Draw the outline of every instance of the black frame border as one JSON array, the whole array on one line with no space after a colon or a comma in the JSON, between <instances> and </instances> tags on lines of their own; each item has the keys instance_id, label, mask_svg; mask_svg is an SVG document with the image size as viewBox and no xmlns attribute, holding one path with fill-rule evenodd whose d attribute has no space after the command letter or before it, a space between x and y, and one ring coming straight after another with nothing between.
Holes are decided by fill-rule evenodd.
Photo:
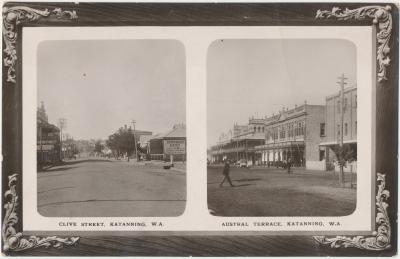
<instances>
[{"instance_id":1,"label":"black frame border","mask_svg":"<svg viewBox=\"0 0 400 259\"><path fill-rule=\"evenodd\" d=\"M2 211L2 252L8 255L81 255L190 256L325 256L389 256L397 253L397 194L398 110L398 7L391 3L203 3L95 3L83 2L78 4L61 2L36 3L22 2L8 2L3 5L3 71L2 136L3 144L2 183L3 203L6 207ZM388 241L379 249L371 249L349 245L336 237L288 236L159 236L127 237L116 236L44 237L25 237L22 232L22 209L17 205L23 201L22 181L17 178L22 172L22 77L22 28L32 26L258 26L377 26L377 68L378 74L384 68L384 77L377 76L376 93L376 153L375 170L378 174L376 195L389 205L386 210L389 229ZM383 33L384 40L389 37L380 53L379 32L387 29L387 19L390 15L391 21L389 35ZM370 237L348 237L351 244ZM375 235L372 239L382 245L381 240ZM329 246L321 245L324 241Z\"/></svg>"}]
</instances>

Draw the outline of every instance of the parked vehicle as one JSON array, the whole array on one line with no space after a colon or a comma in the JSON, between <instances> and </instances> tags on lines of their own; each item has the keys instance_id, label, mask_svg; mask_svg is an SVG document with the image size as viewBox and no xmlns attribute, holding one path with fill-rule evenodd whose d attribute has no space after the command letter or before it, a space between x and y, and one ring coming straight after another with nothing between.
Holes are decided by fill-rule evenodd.
<instances>
[{"instance_id":1,"label":"parked vehicle","mask_svg":"<svg viewBox=\"0 0 400 259\"><path fill-rule=\"evenodd\" d=\"M249 167L246 159L240 159L237 163L236 161L236 165L239 167L243 168L247 168Z\"/></svg>"}]
</instances>

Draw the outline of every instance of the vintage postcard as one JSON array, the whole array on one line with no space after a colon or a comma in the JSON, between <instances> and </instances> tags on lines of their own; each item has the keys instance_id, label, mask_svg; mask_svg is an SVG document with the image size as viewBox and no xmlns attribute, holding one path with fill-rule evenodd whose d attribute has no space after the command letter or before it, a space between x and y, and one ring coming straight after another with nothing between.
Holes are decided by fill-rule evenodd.
<instances>
[{"instance_id":1,"label":"vintage postcard","mask_svg":"<svg viewBox=\"0 0 400 259\"><path fill-rule=\"evenodd\" d=\"M395 4L269 3L66 3L45 3L8 2L3 5L3 30L2 175L3 187L2 250L5 255L76 256L391 256L397 253L397 221L398 65L398 10Z\"/></svg>"}]
</instances>

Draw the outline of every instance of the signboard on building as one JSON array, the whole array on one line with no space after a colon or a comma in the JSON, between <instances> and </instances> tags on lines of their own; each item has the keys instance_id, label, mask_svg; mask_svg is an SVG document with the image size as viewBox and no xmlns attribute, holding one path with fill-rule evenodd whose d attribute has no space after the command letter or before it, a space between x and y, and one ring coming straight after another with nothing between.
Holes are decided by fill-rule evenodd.
<instances>
[{"instance_id":1,"label":"signboard on building","mask_svg":"<svg viewBox=\"0 0 400 259\"><path fill-rule=\"evenodd\" d=\"M40 145L37 145L37 150L40 151L49 151L54 149L54 145L48 144L44 144Z\"/></svg>"},{"instance_id":2,"label":"signboard on building","mask_svg":"<svg viewBox=\"0 0 400 259\"><path fill-rule=\"evenodd\" d=\"M37 141L37 145L42 145L40 144L44 145L48 144L52 145L56 144L56 140L42 140L40 141L41 140Z\"/></svg>"},{"instance_id":3,"label":"signboard on building","mask_svg":"<svg viewBox=\"0 0 400 259\"><path fill-rule=\"evenodd\" d=\"M164 153L167 154L171 155L184 154L186 153L185 140L164 140Z\"/></svg>"}]
</instances>

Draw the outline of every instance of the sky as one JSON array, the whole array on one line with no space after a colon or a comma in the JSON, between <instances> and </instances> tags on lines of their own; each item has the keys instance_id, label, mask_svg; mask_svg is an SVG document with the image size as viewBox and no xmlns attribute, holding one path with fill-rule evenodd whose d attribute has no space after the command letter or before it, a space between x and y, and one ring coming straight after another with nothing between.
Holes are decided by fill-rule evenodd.
<instances>
[{"instance_id":1,"label":"sky","mask_svg":"<svg viewBox=\"0 0 400 259\"><path fill-rule=\"evenodd\" d=\"M125 124L129 126L132 119L136 120L136 129L152 131L154 133L161 133L172 129L173 125L179 123L185 123L185 104L186 100L185 87L185 56L184 47L180 42L173 40L104 40L76 41L45 41L40 44L38 50L38 106L43 100L49 119L49 123L56 124L59 118L65 118L67 123L65 132L75 139L105 139Z\"/></svg>"},{"instance_id":2,"label":"sky","mask_svg":"<svg viewBox=\"0 0 400 259\"><path fill-rule=\"evenodd\" d=\"M351 42L346 40L332 39L271 39L237 40L231 39L214 41L208 49L207 64L207 130L208 146L215 144L218 140L220 134L233 128L234 121L240 124L247 124L249 117L261 118L267 115L277 114L284 107L292 108L296 105L305 104L324 105L326 96L336 93L340 90L337 78L343 74L348 78L348 86L356 86L356 46Z\"/></svg>"}]
</instances>

